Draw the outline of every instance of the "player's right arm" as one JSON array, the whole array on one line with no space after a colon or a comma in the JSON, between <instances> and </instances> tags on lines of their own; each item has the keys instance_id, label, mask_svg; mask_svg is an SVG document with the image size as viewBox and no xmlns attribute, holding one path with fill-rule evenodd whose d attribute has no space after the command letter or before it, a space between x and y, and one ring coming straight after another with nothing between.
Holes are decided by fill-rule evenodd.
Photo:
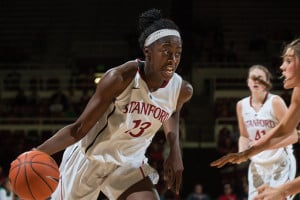
<instances>
[{"instance_id":1,"label":"player's right arm","mask_svg":"<svg viewBox=\"0 0 300 200\"><path fill-rule=\"evenodd\" d=\"M61 129L53 136L37 147L37 150L43 151L51 155L64 149L70 145L74 144L86 135L96 122L105 112L109 106L120 93L125 89L132 79L137 70L137 66L135 62L129 62L117 67L112 69L105 73L98 84L95 92L89 101L82 113L77 120L73 123Z\"/></svg>"}]
</instances>

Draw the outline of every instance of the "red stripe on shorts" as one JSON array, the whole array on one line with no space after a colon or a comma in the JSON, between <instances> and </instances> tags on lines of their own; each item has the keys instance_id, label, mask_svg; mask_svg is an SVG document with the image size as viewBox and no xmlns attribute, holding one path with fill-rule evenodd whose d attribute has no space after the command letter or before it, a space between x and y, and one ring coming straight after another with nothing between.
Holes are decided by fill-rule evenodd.
<instances>
[{"instance_id":1,"label":"red stripe on shorts","mask_svg":"<svg viewBox=\"0 0 300 200\"><path fill-rule=\"evenodd\" d=\"M146 177L144 172L142 168L143 167L139 167L141 173L144 179Z\"/></svg>"}]
</instances>

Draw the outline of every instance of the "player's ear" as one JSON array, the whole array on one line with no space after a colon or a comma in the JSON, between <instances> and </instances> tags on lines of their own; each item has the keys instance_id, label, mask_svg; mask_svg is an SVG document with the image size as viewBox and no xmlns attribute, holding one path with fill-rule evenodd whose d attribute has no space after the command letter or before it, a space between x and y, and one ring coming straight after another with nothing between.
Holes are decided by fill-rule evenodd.
<instances>
[{"instance_id":1,"label":"player's ear","mask_svg":"<svg viewBox=\"0 0 300 200\"><path fill-rule=\"evenodd\" d=\"M249 80L251 78L247 78L246 81L248 87L250 87Z\"/></svg>"},{"instance_id":2,"label":"player's ear","mask_svg":"<svg viewBox=\"0 0 300 200\"><path fill-rule=\"evenodd\" d=\"M151 56L150 49L149 47L144 47L143 52L144 50L144 54L146 59L150 59L150 54Z\"/></svg>"}]
</instances>

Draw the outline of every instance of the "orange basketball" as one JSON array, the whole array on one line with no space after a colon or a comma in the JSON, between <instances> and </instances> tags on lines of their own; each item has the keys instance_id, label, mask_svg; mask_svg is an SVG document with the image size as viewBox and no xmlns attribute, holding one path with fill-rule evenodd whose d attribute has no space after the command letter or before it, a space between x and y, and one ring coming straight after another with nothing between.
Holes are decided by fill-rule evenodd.
<instances>
[{"instance_id":1,"label":"orange basketball","mask_svg":"<svg viewBox=\"0 0 300 200\"><path fill-rule=\"evenodd\" d=\"M44 152L33 150L23 153L16 158L11 164L9 172L9 178L13 191L17 194L19 198L26 200L44 200L51 196L58 184L59 176L59 169L57 164L53 158Z\"/></svg>"}]
</instances>

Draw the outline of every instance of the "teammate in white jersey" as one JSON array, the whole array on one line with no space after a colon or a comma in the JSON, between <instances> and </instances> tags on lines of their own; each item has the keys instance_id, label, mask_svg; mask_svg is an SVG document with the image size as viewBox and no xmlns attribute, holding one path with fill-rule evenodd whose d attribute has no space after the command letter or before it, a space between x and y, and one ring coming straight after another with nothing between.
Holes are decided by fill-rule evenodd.
<instances>
[{"instance_id":1,"label":"teammate in white jersey","mask_svg":"<svg viewBox=\"0 0 300 200\"><path fill-rule=\"evenodd\" d=\"M129 61L107 71L98 84L95 92L83 112L75 122L63 128L36 148L51 155L66 148L60 167L61 175L57 189L52 195L53 200L96 200L100 191L104 193L110 200L121 199L159 200L159 197L155 188L155 184L158 180L158 174L155 169L148 165L145 152L155 134L162 125L170 150L169 155L166 159L164 165L164 176L169 188L174 187L178 195L182 179L183 165L179 141L179 116L182 105L191 98L193 91L192 86L175 72L179 64L182 50L182 42L177 25L172 21L162 17L160 11L156 9L152 9L145 12L140 16L139 25L141 32L139 39L140 46L145 56L145 61L137 60Z\"/></svg>"},{"instance_id":2,"label":"teammate in white jersey","mask_svg":"<svg viewBox=\"0 0 300 200\"><path fill-rule=\"evenodd\" d=\"M300 38L294 40L285 46L282 57L283 61L280 67L282 71L282 77L285 90L293 88L290 104L288 110L281 120L279 124L268 132L265 137L262 138L256 142L248 149L244 151L237 153L231 153L224 156L211 163L211 166L221 167L228 163L239 163L243 162L247 160L251 157L267 149L271 149L275 147L283 141L287 139L292 136L296 138L293 141L294 144L298 139L298 136L293 130L297 127L300 122ZM295 178L295 179L285 183L278 186L270 186L266 184L258 188L258 195L253 199L258 200L283 200L287 197L294 194L300 193L300 177Z\"/></svg>"},{"instance_id":3,"label":"teammate in white jersey","mask_svg":"<svg viewBox=\"0 0 300 200\"><path fill-rule=\"evenodd\" d=\"M243 151L249 148L251 144L261 139L268 131L276 126L285 114L287 110L286 104L280 96L272 94L268 91L271 89L271 74L267 68L261 65L254 65L249 69L247 82L251 95L238 101L236 108L239 128L240 132L239 143L239 152ZM250 158L251 161L248 170L248 199L251 200L257 195L257 188L264 184L268 184L272 186L276 186L291 180L295 178L296 174L296 161L293 152L293 148L291 144L293 141L293 137L290 137L282 142L280 146L288 145L287 146L264 151Z\"/></svg>"}]
</instances>

